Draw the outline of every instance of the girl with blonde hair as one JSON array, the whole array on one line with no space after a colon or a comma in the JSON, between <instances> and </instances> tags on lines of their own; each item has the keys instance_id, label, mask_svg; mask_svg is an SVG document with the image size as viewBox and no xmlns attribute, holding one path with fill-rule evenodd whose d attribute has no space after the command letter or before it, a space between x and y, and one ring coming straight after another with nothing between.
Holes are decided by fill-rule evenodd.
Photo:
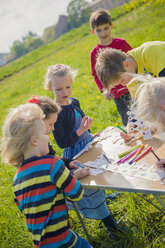
<instances>
[{"instance_id":1,"label":"girl with blonde hair","mask_svg":"<svg viewBox=\"0 0 165 248\"><path fill-rule=\"evenodd\" d=\"M136 102L135 100L136 111L138 115L143 121L146 125L152 128L156 128L165 143L165 77L159 77L155 78L147 76L139 76L138 79L142 83L138 90L136 94ZM165 164L165 159L162 159L156 163L161 168L165 169L162 164Z\"/></svg>"},{"instance_id":2,"label":"girl with blonde hair","mask_svg":"<svg viewBox=\"0 0 165 248\"><path fill-rule=\"evenodd\" d=\"M13 188L15 196L15 202L20 211L25 215L26 219L27 227L32 236L34 247L39 248L39 247L43 248L52 247L56 248L65 247L81 248L85 247L90 248L90 244L70 229L68 218L68 212L65 199L67 198L71 201L76 201L81 199L83 195L83 189L80 183L69 171L64 165L62 160L57 157L47 155L49 151L48 144L49 140L43 120L45 117L42 110L37 104L32 103L28 103L11 110L4 123L2 138L2 158L5 163L13 165L18 168L13 183Z\"/></svg>"},{"instance_id":3,"label":"girl with blonde hair","mask_svg":"<svg viewBox=\"0 0 165 248\"><path fill-rule=\"evenodd\" d=\"M92 118L85 115L80 106L79 100L75 98L71 97L73 80L76 74L76 72L67 65L61 64L57 64L48 67L47 73L45 79L45 88L53 92L55 98L55 102L60 105L62 110L59 114L55 126L53 133L56 142L60 148L64 148L63 154L63 158L67 159L71 159L85 147L94 137L89 129L92 124ZM85 192L83 198L80 202L77 202L77 205L80 212L84 217L89 218L102 220L108 230L113 232L118 230L118 227L112 216L106 203L106 198L105 191L101 190L85 189ZM70 209L74 209L72 205L69 201L67 204Z\"/></svg>"}]
</instances>

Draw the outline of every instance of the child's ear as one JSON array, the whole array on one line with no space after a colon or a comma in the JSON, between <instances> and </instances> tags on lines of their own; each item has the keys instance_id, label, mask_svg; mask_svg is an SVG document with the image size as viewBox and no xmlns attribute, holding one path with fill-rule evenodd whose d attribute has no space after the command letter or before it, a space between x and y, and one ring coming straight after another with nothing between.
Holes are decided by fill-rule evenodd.
<instances>
[{"instance_id":1,"label":"child's ear","mask_svg":"<svg viewBox=\"0 0 165 248\"><path fill-rule=\"evenodd\" d=\"M31 143L33 146L37 146L37 137L35 136L31 136Z\"/></svg>"},{"instance_id":2,"label":"child's ear","mask_svg":"<svg viewBox=\"0 0 165 248\"><path fill-rule=\"evenodd\" d=\"M48 89L52 92L52 88L49 86L48 85Z\"/></svg>"},{"instance_id":3,"label":"child's ear","mask_svg":"<svg viewBox=\"0 0 165 248\"><path fill-rule=\"evenodd\" d=\"M165 104L160 104L158 105L159 109L163 110L165 113Z\"/></svg>"},{"instance_id":4,"label":"child's ear","mask_svg":"<svg viewBox=\"0 0 165 248\"><path fill-rule=\"evenodd\" d=\"M129 68L130 64L128 60L127 59L123 61L123 66L125 70L126 72L128 68Z\"/></svg>"}]
</instances>

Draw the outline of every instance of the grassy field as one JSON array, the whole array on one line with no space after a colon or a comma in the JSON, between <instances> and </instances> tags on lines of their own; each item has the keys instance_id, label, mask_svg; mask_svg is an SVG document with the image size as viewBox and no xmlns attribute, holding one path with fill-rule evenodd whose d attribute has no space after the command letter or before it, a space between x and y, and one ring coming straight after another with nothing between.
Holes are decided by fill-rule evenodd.
<instances>
[{"instance_id":1,"label":"grassy field","mask_svg":"<svg viewBox=\"0 0 165 248\"><path fill-rule=\"evenodd\" d=\"M79 69L79 73L75 80L73 87L73 96L78 98L85 113L91 116L94 120L93 124L91 129L93 133L98 132L108 126L112 125L116 122L121 123L113 101L109 102L104 99L99 92L91 76L89 55L90 51L97 42L97 38L91 33L88 23L81 27L66 34L58 40L30 53L19 59L0 69L0 97L1 101L0 108L0 127L2 127L3 122L9 108L14 107L26 102L29 97L33 95L46 95L53 97L51 93L44 90L43 86L44 76L49 65L59 63L64 63L69 65L75 69ZM122 248L152 248L156 247L161 248L165 247L165 239L164 235L165 229L165 218L164 214L134 194L122 193L118 199L109 203L110 209L113 215L117 220L124 215L122 225L126 227L126 233L121 235L121 239L117 240L109 239L107 243L104 247ZM145 42L151 40L165 40L165 34L164 30L165 16L164 14L165 4L163 0L155 1L142 1L148 3L132 10L127 13L120 8L115 9L111 12L115 17L112 33L113 37L120 37L125 38L132 47L136 47ZM16 171L14 167L0 163L0 248L29 248L33 247L30 235L27 230L24 217L17 209L13 202L12 183L13 178ZM85 219L85 222L92 240L94 247L98 248L107 235L107 231L100 221L89 220ZM75 213L71 211L70 216L70 222L73 230L76 230L83 237L85 237L80 224ZM147 199L158 205L158 204L152 195L148 195ZM51 140L58 154L61 155L61 151L53 142L52 137ZM134 3L139 1L133 1Z\"/></svg>"}]
</instances>

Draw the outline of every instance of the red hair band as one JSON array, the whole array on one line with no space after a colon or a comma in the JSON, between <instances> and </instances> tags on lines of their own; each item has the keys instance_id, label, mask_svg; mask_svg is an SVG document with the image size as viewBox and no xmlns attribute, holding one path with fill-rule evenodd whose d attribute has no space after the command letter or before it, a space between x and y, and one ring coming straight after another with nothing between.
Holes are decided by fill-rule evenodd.
<instances>
[{"instance_id":1,"label":"red hair band","mask_svg":"<svg viewBox=\"0 0 165 248\"><path fill-rule=\"evenodd\" d=\"M32 96L32 98L27 101L30 103L40 104L39 103L39 101L36 96Z\"/></svg>"}]
</instances>

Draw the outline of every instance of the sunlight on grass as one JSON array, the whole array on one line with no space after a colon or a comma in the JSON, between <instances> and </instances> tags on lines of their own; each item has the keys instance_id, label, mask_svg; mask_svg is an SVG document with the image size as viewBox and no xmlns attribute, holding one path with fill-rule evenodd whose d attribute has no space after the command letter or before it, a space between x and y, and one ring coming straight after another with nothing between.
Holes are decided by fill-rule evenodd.
<instances>
[{"instance_id":1,"label":"sunlight on grass","mask_svg":"<svg viewBox=\"0 0 165 248\"><path fill-rule=\"evenodd\" d=\"M73 85L73 97L79 98L81 106L85 113L93 118L92 132L96 133L115 123L121 124L120 118L115 106L114 101L107 101L99 92L91 76L89 51L98 43L97 38L91 33L89 25L86 24L77 29L67 33L58 40L44 46L39 49L32 52L0 69L0 97L1 101L0 110L0 126L2 127L3 122L9 108L14 107L26 102L33 95L49 95L53 100L53 95L50 91L45 91L43 87L44 76L49 65L60 63L69 64L73 69L78 69L79 73ZM165 216L150 204L147 203L136 195L128 193L121 193L117 200L109 202L108 205L114 217L117 220L124 216L121 225L125 227L126 231L119 234L120 239L116 240L109 238L104 246L106 248L164 248L165 240L164 234L165 230ZM136 47L148 40L165 40L164 24L165 20L164 10L165 5L163 0L148 1L144 0L133 0L132 6L119 7L111 11L114 16L114 27L112 31L113 36L125 38L129 42L132 47ZM29 248L33 247L32 241L30 235L27 230L24 217L17 209L14 203L12 188L12 183L15 172L15 168L11 166L7 166L0 162L0 244L0 248ZM107 236L107 231L100 221L84 219L95 248L98 248ZM81 236L85 238L82 228L74 211L70 212L70 222L72 229L77 231ZM54 142L53 136L51 134L50 141L59 156L63 153ZM154 204L158 204L153 196L147 195L147 199L154 202ZM143 2L148 4L139 4ZM107 194L112 193L109 190Z\"/></svg>"}]
</instances>

